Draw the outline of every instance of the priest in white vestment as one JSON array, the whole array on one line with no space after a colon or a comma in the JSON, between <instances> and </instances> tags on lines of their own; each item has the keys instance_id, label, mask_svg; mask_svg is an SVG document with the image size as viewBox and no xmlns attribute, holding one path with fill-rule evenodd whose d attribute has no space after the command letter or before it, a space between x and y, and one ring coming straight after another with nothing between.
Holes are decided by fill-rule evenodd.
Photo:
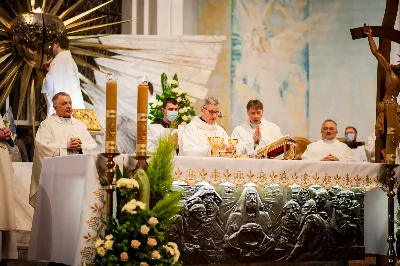
<instances>
[{"instance_id":1,"label":"priest in white vestment","mask_svg":"<svg viewBox=\"0 0 400 266\"><path fill-rule=\"evenodd\" d=\"M52 101L56 114L54 114L42 122L41 123L36 135L35 144L35 151L33 163L30 192L30 204L34 207L38 188L42 161L44 157L62 156L70 154L76 154L89 153L95 151L98 146L89 133L85 124L71 116L72 112L72 104L70 96L64 92L59 92L54 96Z\"/></svg>"},{"instance_id":2,"label":"priest in white vestment","mask_svg":"<svg viewBox=\"0 0 400 266\"><path fill-rule=\"evenodd\" d=\"M243 124L238 126L234 129L232 133L231 138L235 138L239 140L236 149L238 154L248 154L254 156L257 150L282 137L283 136L281 132L279 127L274 123L270 122L263 118L263 104L258 100L250 100L246 106L248 117Z\"/></svg>"},{"instance_id":3,"label":"priest in white vestment","mask_svg":"<svg viewBox=\"0 0 400 266\"><path fill-rule=\"evenodd\" d=\"M332 120L326 120L322 125L321 129L322 139L308 145L306 150L302 156L302 160L332 161L356 162L357 160L354 156L352 151L346 144L341 142L336 139L337 132L337 124Z\"/></svg>"},{"instance_id":4,"label":"priest in white vestment","mask_svg":"<svg viewBox=\"0 0 400 266\"><path fill-rule=\"evenodd\" d=\"M49 67L46 69L48 72L43 82L43 87L41 92L45 94L47 101L48 113L48 117L55 113L52 107L52 97L59 92L65 92L69 94L74 104L74 109L85 109L83 97L81 92L78 68L71 54L70 50L68 50L69 46L69 41L67 37L63 36L58 36L53 42L52 50L55 57L51 62Z\"/></svg>"},{"instance_id":5,"label":"priest in white vestment","mask_svg":"<svg viewBox=\"0 0 400 266\"><path fill-rule=\"evenodd\" d=\"M152 153L156 150L160 137L167 134L172 134L177 144L179 144L179 138L182 134L183 126L179 126L177 129L171 128L171 126L178 116L179 106L177 100L172 98L167 98L163 100L162 112L164 116L162 119L158 118L155 118L153 124L148 125L148 144L147 149L148 153Z\"/></svg>"},{"instance_id":6,"label":"priest in white vestment","mask_svg":"<svg viewBox=\"0 0 400 266\"><path fill-rule=\"evenodd\" d=\"M357 142L357 139L358 133L356 128L352 126L348 126L345 130L345 135L344 139L346 144L350 147L356 159L361 162L366 162L368 161L366 153L365 147L361 142Z\"/></svg>"},{"instance_id":7,"label":"priest in white vestment","mask_svg":"<svg viewBox=\"0 0 400 266\"><path fill-rule=\"evenodd\" d=\"M14 172L6 141L11 140L11 131L5 127L2 117L0 115L0 261L3 259L17 259L18 257L16 233L16 224L14 200L13 191L14 193L13 184L13 178Z\"/></svg>"},{"instance_id":8,"label":"priest in white vestment","mask_svg":"<svg viewBox=\"0 0 400 266\"><path fill-rule=\"evenodd\" d=\"M224 129L218 125L216 121L219 114L219 103L217 99L213 97L204 98L200 109L202 116L193 118L190 123L185 126L180 139L179 150L179 156L202 156L202 157L210 155L211 151L211 147L209 144L208 137L224 137L224 143L222 148L226 148L227 152L232 151L232 147L228 146L228 141L229 137Z\"/></svg>"}]
</instances>

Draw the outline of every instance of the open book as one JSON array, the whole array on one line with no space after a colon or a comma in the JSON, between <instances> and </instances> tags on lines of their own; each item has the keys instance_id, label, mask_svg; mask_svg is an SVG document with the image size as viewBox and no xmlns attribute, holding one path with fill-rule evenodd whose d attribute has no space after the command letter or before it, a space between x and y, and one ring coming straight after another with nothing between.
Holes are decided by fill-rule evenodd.
<instances>
[{"instance_id":1,"label":"open book","mask_svg":"<svg viewBox=\"0 0 400 266\"><path fill-rule=\"evenodd\" d=\"M287 159L294 159L295 155L296 141L289 136L285 136L257 150L257 156L260 157L274 158L275 157L286 152L287 156L284 157Z\"/></svg>"}]
</instances>

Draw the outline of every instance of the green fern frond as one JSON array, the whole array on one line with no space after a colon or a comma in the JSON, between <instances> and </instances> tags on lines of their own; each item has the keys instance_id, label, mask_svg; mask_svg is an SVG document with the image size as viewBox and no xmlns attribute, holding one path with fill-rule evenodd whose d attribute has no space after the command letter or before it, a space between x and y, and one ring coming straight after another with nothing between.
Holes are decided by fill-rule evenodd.
<instances>
[{"instance_id":1,"label":"green fern frond","mask_svg":"<svg viewBox=\"0 0 400 266\"><path fill-rule=\"evenodd\" d=\"M182 194L178 192L174 192L172 193L171 193L166 196L153 207L152 212L154 212L160 221L169 221L169 220L180 212L182 208L179 204L182 197Z\"/></svg>"},{"instance_id":2,"label":"green fern frond","mask_svg":"<svg viewBox=\"0 0 400 266\"><path fill-rule=\"evenodd\" d=\"M173 163L173 159L176 148L173 139L171 135L165 135L160 138L158 144L156 151L153 153L152 158L150 162L146 171L150 183L151 195L164 196L168 194L172 186L172 174L174 166Z\"/></svg>"}]
</instances>

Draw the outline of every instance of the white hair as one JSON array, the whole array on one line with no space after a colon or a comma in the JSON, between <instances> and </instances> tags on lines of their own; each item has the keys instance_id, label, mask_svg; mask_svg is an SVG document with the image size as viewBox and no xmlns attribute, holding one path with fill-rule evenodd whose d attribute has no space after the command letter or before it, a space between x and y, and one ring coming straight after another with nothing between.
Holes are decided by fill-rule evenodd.
<instances>
[{"instance_id":1,"label":"white hair","mask_svg":"<svg viewBox=\"0 0 400 266\"><path fill-rule=\"evenodd\" d=\"M216 98L212 97L209 97L205 98L203 101L202 99L201 106L202 107L207 107L209 105L219 105L219 101Z\"/></svg>"}]
</instances>

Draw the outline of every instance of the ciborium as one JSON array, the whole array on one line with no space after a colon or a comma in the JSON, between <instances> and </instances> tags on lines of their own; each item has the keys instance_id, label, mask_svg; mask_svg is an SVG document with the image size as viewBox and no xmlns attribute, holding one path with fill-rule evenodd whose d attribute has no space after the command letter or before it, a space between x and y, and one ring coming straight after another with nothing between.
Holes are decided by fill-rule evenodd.
<instances>
[{"instance_id":1,"label":"ciborium","mask_svg":"<svg viewBox=\"0 0 400 266\"><path fill-rule=\"evenodd\" d=\"M53 57L52 50L52 42L57 36L66 35L66 29L62 20L57 16L44 13L39 9L32 12L28 12L20 14L12 20L11 30L13 37L13 43L20 56L31 66L37 69L41 69L43 65L49 61L49 59Z\"/></svg>"},{"instance_id":2,"label":"ciborium","mask_svg":"<svg viewBox=\"0 0 400 266\"><path fill-rule=\"evenodd\" d=\"M211 152L211 156L214 157L218 157L219 155L219 149L223 144L224 139L223 137L219 137L215 136L213 137L208 137L208 140L211 147L212 147Z\"/></svg>"}]
</instances>

